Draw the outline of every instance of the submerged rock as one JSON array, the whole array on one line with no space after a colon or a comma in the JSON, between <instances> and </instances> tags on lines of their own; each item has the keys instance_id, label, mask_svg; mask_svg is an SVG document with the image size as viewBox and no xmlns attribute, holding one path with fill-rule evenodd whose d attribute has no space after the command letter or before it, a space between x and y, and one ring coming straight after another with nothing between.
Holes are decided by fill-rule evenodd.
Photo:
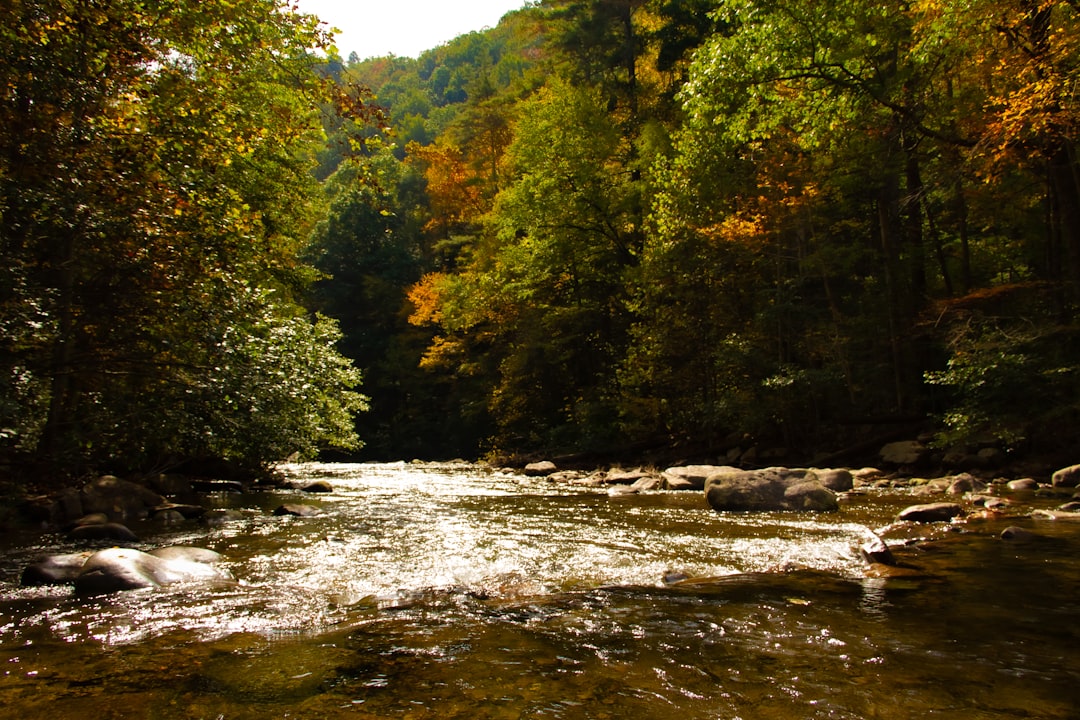
<instances>
[{"instance_id":1,"label":"submerged rock","mask_svg":"<svg viewBox=\"0 0 1080 720\"><path fill-rule=\"evenodd\" d=\"M312 517L322 514L322 510L316 506L294 503L287 503L276 508L272 513L276 516Z\"/></svg>"},{"instance_id":2,"label":"submerged rock","mask_svg":"<svg viewBox=\"0 0 1080 720\"><path fill-rule=\"evenodd\" d=\"M1031 542L1042 538L1042 536L1029 530L1020 527L1012 526L1003 530L1000 536L1002 540L1013 542Z\"/></svg>"}]
</instances>

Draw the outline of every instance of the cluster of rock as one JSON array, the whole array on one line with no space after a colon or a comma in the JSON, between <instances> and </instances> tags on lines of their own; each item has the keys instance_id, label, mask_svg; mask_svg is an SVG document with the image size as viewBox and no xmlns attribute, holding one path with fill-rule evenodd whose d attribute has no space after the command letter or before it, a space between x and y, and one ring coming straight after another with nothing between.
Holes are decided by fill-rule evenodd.
<instances>
[{"instance_id":1,"label":"cluster of rock","mask_svg":"<svg viewBox=\"0 0 1080 720\"><path fill-rule=\"evenodd\" d=\"M129 528L130 523L150 520L161 526L172 526L195 520L211 525L237 518L238 512L224 509L209 509L200 504L200 499L207 493L241 493L247 489L239 482L231 480L201 479L161 474L149 478L143 482L135 482L108 475L97 477L79 488L68 488L55 495L28 498L23 507L23 515L31 521L46 527L62 528L71 541L132 543L138 541L137 535ZM311 516L320 513L319 507L289 502L274 510L275 515ZM326 480L317 480L295 488L307 493L317 494L334 492L332 487Z\"/></svg>"},{"instance_id":2,"label":"cluster of rock","mask_svg":"<svg viewBox=\"0 0 1080 720\"><path fill-rule=\"evenodd\" d=\"M701 465L674 466L661 471L644 469L608 471L586 474L570 471L560 472L552 462L527 465L524 474L534 477L545 477L552 482L595 487L607 487L612 494L626 494L652 490L703 491L709 505L717 511L835 511L838 507L838 494L853 489L854 477L850 471L842 469L793 469L777 467L754 470L745 470L731 466Z\"/></svg>"},{"instance_id":3,"label":"cluster of rock","mask_svg":"<svg viewBox=\"0 0 1080 720\"><path fill-rule=\"evenodd\" d=\"M78 595L93 595L131 589L161 586L177 582L231 580L231 575L219 565L222 556L208 549L189 547L166 547L145 552L129 547L139 540L128 524L148 520L165 527L197 519L209 525L243 517L238 511L223 509L211 510L198 503L201 494L211 492L241 492L245 489L237 481L191 479L180 476L162 475L151 478L144 484L105 475L89 481L80 488L67 489L56 495L31 498L24 505L24 515L43 526L63 529L68 540L85 546L122 545L126 546L46 556L25 568L21 577L22 585L72 585ZM318 506L287 502L274 510L273 514L307 517L322 513ZM334 489L323 479L294 488L309 493L330 493Z\"/></svg>"}]
</instances>

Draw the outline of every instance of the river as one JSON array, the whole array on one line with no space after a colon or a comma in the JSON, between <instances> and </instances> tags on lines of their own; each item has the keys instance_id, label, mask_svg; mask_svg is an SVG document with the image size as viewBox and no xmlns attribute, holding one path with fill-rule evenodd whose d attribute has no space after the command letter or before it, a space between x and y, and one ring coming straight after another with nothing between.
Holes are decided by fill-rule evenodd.
<instances>
[{"instance_id":1,"label":"river","mask_svg":"<svg viewBox=\"0 0 1080 720\"><path fill-rule=\"evenodd\" d=\"M287 465L293 480L326 479L335 492L316 496L288 490L206 496L207 505L236 509L235 519L215 525L135 526L143 549L177 544L207 547L224 554L236 583L177 585L80 600L67 588L19 588L18 573L39 554L73 551L61 535L8 533L0 547L0 717L58 720L70 718L357 718L564 718L751 719L1076 718L1080 709L1080 523L1015 517L885 530L892 543L919 539L896 553L911 569L896 578L867 578L858 551L869 529L887 528L900 508L920 501L897 491L871 491L848 499L837 514L715 514L697 491L619 495L500 473L471 464ZM321 506L317 517L276 517L270 511L288 501ZM1031 529L1038 539L1016 544L998 537L1009 524ZM1016 514L1061 502L1032 496L1017 499ZM665 585L670 573L686 574L691 580Z\"/></svg>"}]
</instances>

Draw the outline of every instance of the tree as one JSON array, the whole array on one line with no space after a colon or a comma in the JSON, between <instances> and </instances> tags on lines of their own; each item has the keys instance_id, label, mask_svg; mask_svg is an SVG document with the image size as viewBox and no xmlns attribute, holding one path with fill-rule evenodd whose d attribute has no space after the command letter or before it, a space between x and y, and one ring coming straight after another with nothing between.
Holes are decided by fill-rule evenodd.
<instances>
[{"instance_id":1,"label":"tree","mask_svg":"<svg viewBox=\"0 0 1080 720\"><path fill-rule=\"evenodd\" d=\"M273 460L220 440L245 437L252 448L274 420L266 411L296 413L299 407L281 402L252 402L224 428L211 423L211 404L226 401L207 388L233 393L228 377L242 381L243 372L221 375L214 344L246 348L258 376L256 357L271 355L274 342L308 346L311 377L345 391L359 378L341 369L326 343L332 334L322 321L304 328L295 299L310 275L296 259L318 205L315 182L308 171L321 131L318 108L336 98L313 70L312 49L327 44L314 18L279 9L276 2L70 2L66 0L21 0L0 18L0 128L0 240L7 266L0 291L0 324L13 329L0 348L7 393L3 405L24 419L8 426L6 449L34 454L70 471L90 463L130 469L164 463L209 449L248 463ZM333 417L285 424L298 450L326 441L355 443ZM358 399L346 392L338 409L359 407ZM268 440L261 449L283 451L282 443ZM236 335L244 327L256 334L243 343Z\"/></svg>"}]
</instances>

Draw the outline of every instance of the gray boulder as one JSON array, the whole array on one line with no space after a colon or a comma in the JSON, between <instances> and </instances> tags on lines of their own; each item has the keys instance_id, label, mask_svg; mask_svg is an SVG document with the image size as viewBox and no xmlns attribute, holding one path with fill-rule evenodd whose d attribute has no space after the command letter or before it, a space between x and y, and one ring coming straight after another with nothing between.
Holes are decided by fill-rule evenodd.
<instances>
[{"instance_id":1,"label":"gray boulder","mask_svg":"<svg viewBox=\"0 0 1080 720\"><path fill-rule=\"evenodd\" d=\"M128 548L109 548L95 553L88 558L75 579L75 592L79 595L96 595L126 590L160 586L178 582L228 580L233 579L227 572L209 563L193 560L180 549L164 557Z\"/></svg>"},{"instance_id":2,"label":"gray boulder","mask_svg":"<svg viewBox=\"0 0 1080 720\"><path fill-rule=\"evenodd\" d=\"M784 468L769 468L764 470L752 471L718 472L706 480L705 491L707 502L715 511L834 511L838 509L837 495L822 484L812 472L804 470L791 470Z\"/></svg>"}]
</instances>

